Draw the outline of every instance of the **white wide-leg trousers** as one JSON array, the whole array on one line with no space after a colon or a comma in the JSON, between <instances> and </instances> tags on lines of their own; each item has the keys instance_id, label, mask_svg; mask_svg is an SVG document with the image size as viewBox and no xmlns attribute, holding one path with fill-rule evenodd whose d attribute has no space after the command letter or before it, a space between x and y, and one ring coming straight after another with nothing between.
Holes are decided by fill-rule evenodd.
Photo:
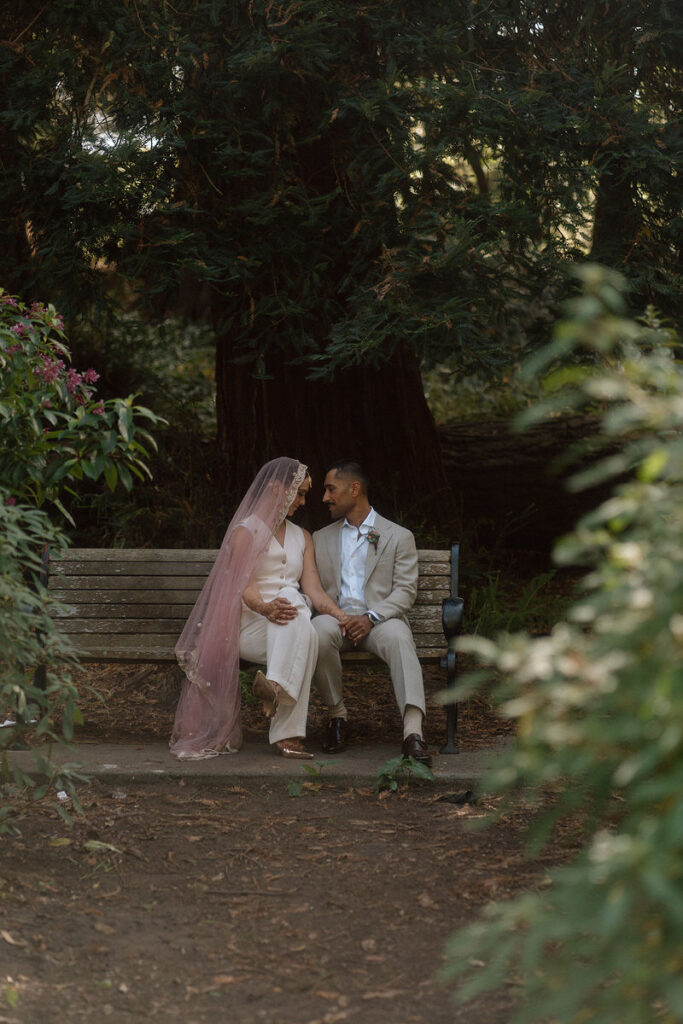
<instances>
[{"instance_id":1,"label":"white wide-leg trousers","mask_svg":"<svg viewBox=\"0 0 683 1024\"><path fill-rule=\"evenodd\" d=\"M266 677L282 686L279 707L271 721L269 735L270 742L305 736L311 683L318 653L318 636L312 624L310 610L301 593L295 587L287 586L279 590L276 596L285 598L298 609L297 617L282 625L272 623L263 616L243 612L240 633L240 658L266 665Z\"/></svg>"}]
</instances>

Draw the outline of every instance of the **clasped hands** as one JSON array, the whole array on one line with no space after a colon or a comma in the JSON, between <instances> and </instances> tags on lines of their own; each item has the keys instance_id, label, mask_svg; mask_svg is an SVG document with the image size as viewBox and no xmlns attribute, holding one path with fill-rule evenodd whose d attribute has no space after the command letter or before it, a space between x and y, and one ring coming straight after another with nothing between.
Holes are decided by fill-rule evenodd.
<instances>
[{"instance_id":1,"label":"clasped hands","mask_svg":"<svg viewBox=\"0 0 683 1024\"><path fill-rule=\"evenodd\" d=\"M370 632L373 626L372 622L367 614L346 615L338 620L343 635L347 636L355 646L365 638Z\"/></svg>"}]
</instances>

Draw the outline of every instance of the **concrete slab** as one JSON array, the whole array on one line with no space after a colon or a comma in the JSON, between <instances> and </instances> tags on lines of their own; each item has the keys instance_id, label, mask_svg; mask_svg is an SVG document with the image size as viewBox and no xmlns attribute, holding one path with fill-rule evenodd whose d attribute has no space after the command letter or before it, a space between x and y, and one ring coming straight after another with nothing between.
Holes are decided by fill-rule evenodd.
<instances>
[{"instance_id":1,"label":"concrete slab","mask_svg":"<svg viewBox=\"0 0 683 1024\"><path fill-rule=\"evenodd\" d=\"M53 762L78 766L87 776L116 783L142 782L163 779L184 779L215 784L238 784L250 782L270 782L312 779L311 769L318 773L320 781L353 786L373 785L378 771L401 751L397 745L350 746L343 754L334 756L317 753L313 761L286 759L274 754L270 747L261 743L247 743L238 755L225 755L198 761L179 761L171 756L166 745L161 743L117 744L79 742L72 748L52 747ZM492 748L453 755L435 755L433 769L439 789L475 789L486 769L497 762L511 742L506 740ZM6 752L10 767L15 764L30 775L36 772L34 753L30 750ZM38 747L40 754L48 753L45 747Z\"/></svg>"}]
</instances>

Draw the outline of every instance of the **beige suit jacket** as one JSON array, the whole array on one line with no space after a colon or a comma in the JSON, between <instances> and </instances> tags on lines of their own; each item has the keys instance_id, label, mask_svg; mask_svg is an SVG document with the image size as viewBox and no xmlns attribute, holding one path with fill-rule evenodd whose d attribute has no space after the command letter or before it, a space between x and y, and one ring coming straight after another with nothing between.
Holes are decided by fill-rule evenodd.
<instances>
[{"instance_id":1,"label":"beige suit jacket","mask_svg":"<svg viewBox=\"0 0 683 1024\"><path fill-rule=\"evenodd\" d=\"M417 552L414 537L410 531L376 514L373 530L380 535L376 548L369 543L365 575L365 604L383 619L398 617L403 619L414 603L417 594L418 568ZM340 519L313 534L316 562L323 587L330 597L338 603L340 594L341 536L344 520Z\"/></svg>"}]
</instances>

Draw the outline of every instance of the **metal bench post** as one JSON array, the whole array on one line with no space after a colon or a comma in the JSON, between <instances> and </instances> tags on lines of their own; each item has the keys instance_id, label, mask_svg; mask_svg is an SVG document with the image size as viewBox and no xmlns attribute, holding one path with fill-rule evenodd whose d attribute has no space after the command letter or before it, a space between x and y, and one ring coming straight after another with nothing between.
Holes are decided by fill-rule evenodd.
<instances>
[{"instance_id":1,"label":"metal bench post","mask_svg":"<svg viewBox=\"0 0 683 1024\"><path fill-rule=\"evenodd\" d=\"M458 596L459 582L459 559L460 547L459 543L453 543L451 550L451 596L442 600L442 615L443 629L448 645L448 652L441 662L441 666L446 669L448 688L451 689L455 686L457 677L457 655L455 644L462 627L464 604L463 599ZM453 700L447 707L447 719L446 742L440 750L441 754L455 754L459 752L456 743L458 712L457 700Z\"/></svg>"}]
</instances>

